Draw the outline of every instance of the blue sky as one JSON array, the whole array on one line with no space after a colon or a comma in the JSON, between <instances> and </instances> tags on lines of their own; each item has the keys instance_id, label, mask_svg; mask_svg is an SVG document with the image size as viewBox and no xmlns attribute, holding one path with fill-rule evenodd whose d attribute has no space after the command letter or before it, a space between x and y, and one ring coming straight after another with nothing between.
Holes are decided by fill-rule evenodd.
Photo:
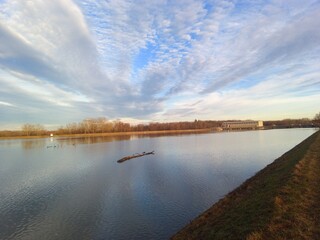
<instances>
[{"instance_id":1,"label":"blue sky","mask_svg":"<svg viewBox=\"0 0 320 240\"><path fill-rule=\"evenodd\" d=\"M107 0L57 0L53 1L41 0L0 0L0 129L17 129L24 123L39 123L51 128L91 117L105 117L109 119L120 119L134 123L154 121L176 121L200 119L273 119L313 117L320 109L320 4L318 0L231 1L223 0L211 1L189 0L178 1L160 0Z\"/></svg>"}]
</instances>

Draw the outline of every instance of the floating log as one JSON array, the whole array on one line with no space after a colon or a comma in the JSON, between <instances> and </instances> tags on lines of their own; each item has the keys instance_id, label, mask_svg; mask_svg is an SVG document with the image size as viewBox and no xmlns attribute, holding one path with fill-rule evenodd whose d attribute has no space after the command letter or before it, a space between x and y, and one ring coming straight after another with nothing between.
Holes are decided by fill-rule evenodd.
<instances>
[{"instance_id":1,"label":"floating log","mask_svg":"<svg viewBox=\"0 0 320 240\"><path fill-rule=\"evenodd\" d=\"M154 151L150 152L144 152L140 154L136 154L124 157L117 161L119 163L121 163L131 159L141 157L147 155L153 155L154 153Z\"/></svg>"}]
</instances>

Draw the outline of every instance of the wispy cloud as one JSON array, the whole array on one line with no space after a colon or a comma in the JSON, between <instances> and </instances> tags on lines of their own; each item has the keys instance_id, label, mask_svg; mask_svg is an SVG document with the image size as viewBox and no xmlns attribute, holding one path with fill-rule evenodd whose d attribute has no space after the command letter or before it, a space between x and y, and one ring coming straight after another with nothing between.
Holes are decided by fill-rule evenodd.
<instances>
[{"instance_id":1,"label":"wispy cloud","mask_svg":"<svg viewBox=\"0 0 320 240\"><path fill-rule=\"evenodd\" d=\"M279 118L286 112L291 116L304 114L310 117L316 110L315 100L320 100L319 81L320 59L320 21L320 4L317 0L293 1L216 1L192 0L182 1L156 1L140 0L136 1L114 0L107 1L93 0L80 1L65 0L49 1L41 0L27 1L11 0L0 2L0 104L0 122L5 123L9 121L20 122L30 121L46 123L63 123L80 120L85 117L106 116L110 118L131 118L157 120L173 120L203 118L227 118L232 117ZM263 113L257 104L267 108L269 115Z\"/></svg>"},{"instance_id":2,"label":"wispy cloud","mask_svg":"<svg viewBox=\"0 0 320 240\"><path fill-rule=\"evenodd\" d=\"M0 101L0 105L11 107L15 105L12 104L7 102L4 102Z\"/></svg>"}]
</instances>

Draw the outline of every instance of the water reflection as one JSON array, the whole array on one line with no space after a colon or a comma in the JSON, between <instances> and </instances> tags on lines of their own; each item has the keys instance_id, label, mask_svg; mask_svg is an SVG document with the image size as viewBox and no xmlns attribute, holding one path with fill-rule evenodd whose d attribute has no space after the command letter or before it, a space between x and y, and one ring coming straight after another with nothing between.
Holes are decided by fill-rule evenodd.
<instances>
[{"instance_id":1,"label":"water reflection","mask_svg":"<svg viewBox=\"0 0 320 240\"><path fill-rule=\"evenodd\" d=\"M200 132L198 133L190 131L192 132L188 132L180 133L172 132L154 133L150 134L146 133L140 134L113 135L105 136L90 136L72 137L74 136L66 137L61 137L57 136L48 138L32 139L27 139L5 140L0 140L0 145L10 146L15 145L19 142L23 149L28 150L35 148L59 148L70 145L75 146L79 144L92 144L108 142L121 141L134 140L144 138L172 137L176 136L208 134L208 132Z\"/></svg>"},{"instance_id":2,"label":"water reflection","mask_svg":"<svg viewBox=\"0 0 320 240\"><path fill-rule=\"evenodd\" d=\"M0 142L0 239L10 240L39 239L156 239L166 239L228 192L283 153L315 131L291 129L285 130L259 131L215 134L163 135L131 135L121 136L68 138L56 137L43 139L11 140L7 143ZM118 164L115 162L121 157L137 152L149 151L154 149L156 154Z\"/></svg>"},{"instance_id":3,"label":"water reflection","mask_svg":"<svg viewBox=\"0 0 320 240\"><path fill-rule=\"evenodd\" d=\"M84 144L93 144L107 142L120 141L136 139L134 135L120 135L118 136L108 136L88 137L58 137L55 139L57 143L62 145L65 144L69 145Z\"/></svg>"},{"instance_id":4,"label":"water reflection","mask_svg":"<svg viewBox=\"0 0 320 240\"><path fill-rule=\"evenodd\" d=\"M21 144L23 148L24 149L26 150L36 148L44 148L46 146L46 142L41 139L24 139L26 140L21 140Z\"/></svg>"}]
</instances>

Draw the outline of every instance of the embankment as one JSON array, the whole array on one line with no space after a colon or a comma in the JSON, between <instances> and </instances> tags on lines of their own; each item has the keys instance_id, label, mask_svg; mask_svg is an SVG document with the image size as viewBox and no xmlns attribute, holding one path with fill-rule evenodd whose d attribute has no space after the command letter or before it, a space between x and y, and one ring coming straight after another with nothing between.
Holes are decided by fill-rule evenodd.
<instances>
[{"instance_id":1,"label":"embankment","mask_svg":"<svg viewBox=\"0 0 320 240\"><path fill-rule=\"evenodd\" d=\"M173 240L201 239L246 239L250 240L259 239L320 239L320 133L319 131L314 134L283 155L240 186L215 204L172 237Z\"/></svg>"}]
</instances>

